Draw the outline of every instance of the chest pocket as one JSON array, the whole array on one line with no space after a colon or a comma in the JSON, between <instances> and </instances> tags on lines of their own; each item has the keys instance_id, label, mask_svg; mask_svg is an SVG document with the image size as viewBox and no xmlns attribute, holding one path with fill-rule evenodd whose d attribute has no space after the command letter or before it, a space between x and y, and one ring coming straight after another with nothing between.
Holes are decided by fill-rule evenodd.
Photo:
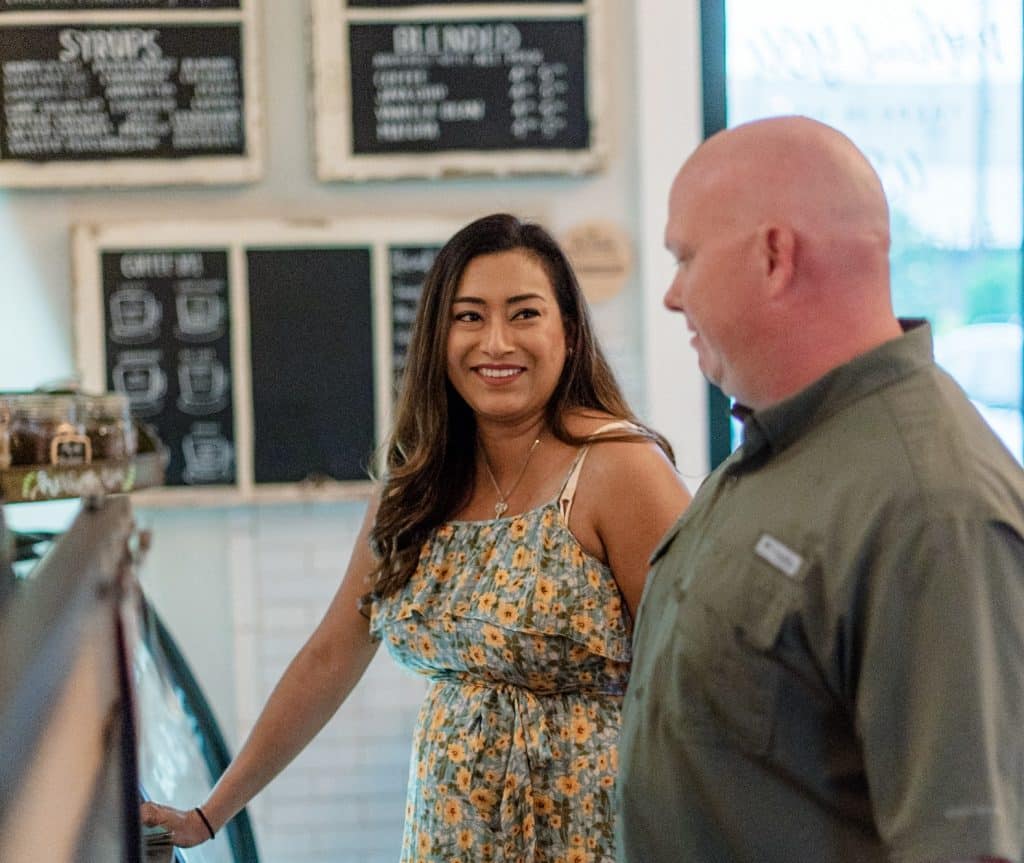
<instances>
[{"instance_id":1,"label":"chest pocket","mask_svg":"<svg viewBox=\"0 0 1024 863\"><path fill-rule=\"evenodd\" d=\"M770 750L782 667L773 650L788 619L798 611L802 596L802 582L779 571L747 550L730 550L714 546L689 568L688 576L677 583L679 610L674 666L680 706L679 729L684 736L701 745L737 746L753 754L762 755Z\"/></svg>"}]
</instances>

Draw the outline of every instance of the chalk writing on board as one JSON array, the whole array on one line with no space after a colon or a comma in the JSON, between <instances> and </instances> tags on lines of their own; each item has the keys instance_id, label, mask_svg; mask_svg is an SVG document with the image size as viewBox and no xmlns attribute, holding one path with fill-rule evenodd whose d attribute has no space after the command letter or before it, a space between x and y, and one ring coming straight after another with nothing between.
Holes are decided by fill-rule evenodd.
<instances>
[{"instance_id":1,"label":"chalk writing on board","mask_svg":"<svg viewBox=\"0 0 1024 863\"><path fill-rule=\"evenodd\" d=\"M513 150L522 149L585 150L591 143L586 101L585 24L580 17L567 19L373 23L349 23L352 100L353 152L364 153Z\"/></svg>"},{"instance_id":2,"label":"chalk writing on board","mask_svg":"<svg viewBox=\"0 0 1024 863\"><path fill-rule=\"evenodd\" d=\"M393 246L388 249L388 257L391 287L392 347L392 361L393 383L396 390L401 381L412 333L412 329L425 277L440 249L439 245L422 246Z\"/></svg>"},{"instance_id":3,"label":"chalk writing on board","mask_svg":"<svg viewBox=\"0 0 1024 863\"><path fill-rule=\"evenodd\" d=\"M133 415L151 422L171 455L165 478L168 485L225 484L234 482L233 404L231 398L230 328L226 252L173 249L137 249L105 252L102 260L107 386L128 396Z\"/></svg>"},{"instance_id":4,"label":"chalk writing on board","mask_svg":"<svg viewBox=\"0 0 1024 863\"><path fill-rule=\"evenodd\" d=\"M175 157L205 155L239 155L245 153L241 35L239 26L123 26L24 26L0 28L0 158L35 161L108 159L126 157Z\"/></svg>"},{"instance_id":5,"label":"chalk writing on board","mask_svg":"<svg viewBox=\"0 0 1024 863\"><path fill-rule=\"evenodd\" d=\"M360 8L383 9L412 6L439 5L437 0L348 0L347 4L349 8ZM536 0L444 0L444 5L472 4L481 6L494 5L521 4L544 5ZM582 5L586 0L559 0L559 2L568 5Z\"/></svg>"},{"instance_id":6,"label":"chalk writing on board","mask_svg":"<svg viewBox=\"0 0 1024 863\"><path fill-rule=\"evenodd\" d=\"M171 10L182 9L240 9L240 0L0 0L0 12L9 11L61 11L84 10L94 11L117 10L161 9Z\"/></svg>"}]
</instances>

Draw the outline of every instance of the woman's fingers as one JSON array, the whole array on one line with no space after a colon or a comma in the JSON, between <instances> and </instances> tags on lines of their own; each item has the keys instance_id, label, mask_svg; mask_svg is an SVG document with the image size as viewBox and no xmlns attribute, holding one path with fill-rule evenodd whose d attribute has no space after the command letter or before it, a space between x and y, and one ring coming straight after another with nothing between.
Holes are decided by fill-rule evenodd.
<instances>
[{"instance_id":1,"label":"woman's fingers","mask_svg":"<svg viewBox=\"0 0 1024 863\"><path fill-rule=\"evenodd\" d=\"M185 811L154 803L144 802L140 808L141 821L146 826L157 826L166 828L172 843L176 846L185 848L195 846L209 839L209 833L193 810Z\"/></svg>"},{"instance_id":2,"label":"woman's fingers","mask_svg":"<svg viewBox=\"0 0 1024 863\"><path fill-rule=\"evenodd\" d=\"M140 815L142 823L147 826L156 826L165 824L166 818L164 807L148 802L143 802L140 808Z\"/></svg>"}]
</instances>

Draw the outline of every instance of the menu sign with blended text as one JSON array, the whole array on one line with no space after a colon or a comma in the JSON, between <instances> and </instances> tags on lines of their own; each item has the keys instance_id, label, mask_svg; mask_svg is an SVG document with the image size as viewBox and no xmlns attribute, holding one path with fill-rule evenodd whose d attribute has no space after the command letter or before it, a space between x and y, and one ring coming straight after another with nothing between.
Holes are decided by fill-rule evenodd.
<instances>
[{"instance_id":1,"label":"menu sign with blended text","mask_svg":"<svg viewBox=\"0 0 1024 863\"><path fill-rule=\"evenodd\" d=\"M460 21L364 23L352 21L349 26L352 144L354 154L430 153L444 151L586 150L591 145L586 93L586 32L584 19L578 18L506 19Z\"/></svg>"},{"instance_id":2,"label":"menu sign with blended text","mask_svg":"<svg viewBox=\"0 0 1024 863\"><path fill-rule=\"evenodd\" d=\"M385 9L409 6L444 5L476 5L483 6L492 5L525 4L538 5L538 0L445 0L440 4L435 0L346 0L349 8ZM558 0L567 5L582 5L586 0Z\"/></svg>"}]
</instances>

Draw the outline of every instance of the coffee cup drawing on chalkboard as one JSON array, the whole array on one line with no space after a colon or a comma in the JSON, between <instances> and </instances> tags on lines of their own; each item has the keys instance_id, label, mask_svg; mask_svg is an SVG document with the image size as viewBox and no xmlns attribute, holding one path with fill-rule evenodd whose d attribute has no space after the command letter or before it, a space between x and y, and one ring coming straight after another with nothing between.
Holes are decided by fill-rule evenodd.
<instances>
[{"instance_id":1,"label":"coffee cup drawing on chalkboard","mask_svg":"<svg viewBox=\"0 0 1024 863\"><path fill-rule=\"evenodd\" d=\"M109 306L111 323L110 338L114 341L127 344L135 344L152 340L158 335L162 314L162 306L152 292L140 287L124 286L110 295Z\"/></svg>"},{"instance_id":2,"label":"coffee cup drawing on chalkboard","mask_svg":"<svg viewBox=\"0 0 1024 863\"><path fill-rule=\"evenodd\" d=\"M176 333L182 339L188 341L211 341L221 336L225 329L225 302L221 295L205 290L181 288L176 297L177 326Z\"/></svg>"},{"instance_id":3,"label":"coffee cup drawing on chalkboard","mask_svg":"<svg viewBox=\"0 0 1024 863\"><path fill-rule=\"evenodd\" d=\"M219 431L219 426L214 423L196 423L190 433L185 435L182 441L182 452L185 463L182 478L186 484L200 484L232 481L233 446Z\"/></svg>"},{"instance_id":4,"label":"coffee cup drawing on chalkboard","mask_svg":"<svg viewBox=\"0 0 1024 863\"><path fill-rule=\"evenodd\" d=\"M197 415L205 415L219 411L226 407L228 383L224 365L212 352L194 351L182 351L179 356L178 377L180 393L177 403L179 409L186 413Z\"/></svg>"},{"instance_id":5,"label":"coffee cup drawing on chalkboard","mask_svg":"<svg viewBox=\"0 0 1024 863\"><path fill-rule=\"evenodd\" d=\"M164 398L167 388L167 377L159 363L159 352L122 353L112 371L114 389L128 396L132 414L137 417L151 416L162 411Z\"/></svg>"}]
</instances>

